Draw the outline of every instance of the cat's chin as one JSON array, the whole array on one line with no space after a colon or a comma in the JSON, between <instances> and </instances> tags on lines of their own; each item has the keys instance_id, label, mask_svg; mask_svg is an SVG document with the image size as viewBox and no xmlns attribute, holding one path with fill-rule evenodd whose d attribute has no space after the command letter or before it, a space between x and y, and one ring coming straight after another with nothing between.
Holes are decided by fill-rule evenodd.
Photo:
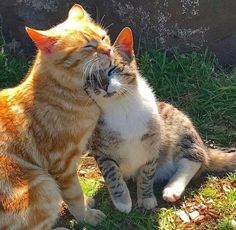
<instances>
[{"instance_id":1,"label":"cat's chin","mask_svg":"<svg viewBox=\"0 0 236 230\"><path fill-rule=\"evenodd\" d=\"M116 92L112 92L110 93L102 89L100 89L98 94L97 94L94 92L93 91L94 97L98 97L98 96L102 97L107 98L111 97L116 94Z\"/></svg>"},{"instance_id":2,"label":"cat's chin","mask_svg":"<svg viewBox=\"0 0 236 230\"><path fill-rule=\"evenodd\" d=\"M111 97L117 93L115 92L110 93L106 92L106 96L105 94L104 97Z\"/></svg>"}]
</instances>

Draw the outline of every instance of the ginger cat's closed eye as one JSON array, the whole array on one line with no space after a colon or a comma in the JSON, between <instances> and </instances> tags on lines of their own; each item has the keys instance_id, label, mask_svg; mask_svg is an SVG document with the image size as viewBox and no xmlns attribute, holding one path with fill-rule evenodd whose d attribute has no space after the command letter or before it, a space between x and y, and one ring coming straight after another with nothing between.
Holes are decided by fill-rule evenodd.
<instances>
[{"instance_id":1,"label":"ginger cat's closed eye","mask_svg":"<svg viewBox=\"0 0 236 230\"><path fill-rule=\"evenodd\" d=\"M95 225L104 218L104 214L98 210L89 208L84 198L76 173L76 164L80 157L82 152L86 150L87 141L95 126L100 113L99 109L87 95L83 89L85 82L84 74L102 66L109 66L111 54L110 40L105 30L93 21L80 5L74 5L69 12L68 18L62 23L46 31L42 31L26 28L27 32L39 50L33 65L29 73L21 84L15 88L2 90L0 96L0 229L51 229L56 219L60 200L63 199L68 205L70 211L77 220L86 222Z\"/></svg>"}]
</instances>

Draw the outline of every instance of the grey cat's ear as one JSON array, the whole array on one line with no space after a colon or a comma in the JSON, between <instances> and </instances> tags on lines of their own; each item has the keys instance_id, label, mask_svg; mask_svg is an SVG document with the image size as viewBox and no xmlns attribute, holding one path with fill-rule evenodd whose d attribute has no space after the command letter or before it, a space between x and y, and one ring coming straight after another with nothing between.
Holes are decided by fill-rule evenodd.
<instances>
[{"instance_id":1,"label":"grey cat's ear","mask_svg":"<svg viewBox=\"0 0 236 230\"><path fill-rule=\"evenodd\" d=\"M132 58L134 54L133 47L133 36L132 31L129 27L125 27L119 34L114 44L114 46L122 53L120 54L125 54L129 59L133 59Z\"/></svg>"}]
</instances>

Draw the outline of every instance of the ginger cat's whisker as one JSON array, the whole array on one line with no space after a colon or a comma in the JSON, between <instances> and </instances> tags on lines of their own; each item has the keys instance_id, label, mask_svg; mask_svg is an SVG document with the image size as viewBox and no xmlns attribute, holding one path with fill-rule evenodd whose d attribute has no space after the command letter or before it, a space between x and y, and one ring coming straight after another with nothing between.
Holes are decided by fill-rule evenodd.
<instances>
[{"instance_id":1,"label":"ginger cat's whisker","mask_svg":"<svg viewBox=\"0 0 236 230\"><path fill-rule=\"evenodd\" d=\"M115 23L112 23L107 26L103 28L106 30L108 30L108 28L109 28Z\"/></svg>"},{"instance_id":2,"label":"ginger cat's whisker","mask_svg":"<svg viewBox=\"0 0 236 230\"><path fill-rule=\"evenodd\" d=\"M100 20L98 24L102 25L103 28L103 24L102 24L105 17L105 15L103 15Z\"/></svg>"},{"instance_id":3,"label":"ginger cat's whisker","mask_svg":"<svg viewBox=\"0 0 236 230\"><path fill-rule=\"evenodd\" d=\"M95 62L94 61L94 59L92 59L88 61L84 64L82 71L83 71L83 77L82 75L83 81L83 83L84 81L85 83L84 78L86 79L88 75L87 71L90 67L91 63Z\"/></svg>"}]
</instances>

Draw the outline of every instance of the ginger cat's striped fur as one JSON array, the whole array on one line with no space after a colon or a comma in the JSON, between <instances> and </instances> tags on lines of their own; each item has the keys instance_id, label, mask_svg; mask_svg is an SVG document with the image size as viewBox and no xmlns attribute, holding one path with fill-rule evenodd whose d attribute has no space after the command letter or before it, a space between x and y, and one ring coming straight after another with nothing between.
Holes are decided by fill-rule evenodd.
<instances>
[{"instance_id":1,"label":"ginger cat's striped fur","mask_svg":"<svg viewBox=\"0 0 236 230\"><path fill-rule=\"evenodd\" d=\"M87 95L83 89L85 81L84 75L86 71L101 67L109 67L111 53L110 40L105 30L95 23L83 9L80 5L74 5L69 12L68 18L62 23L46 31L40 31L27 28L27 32L39 49L34 63L28 75L20 85L14 88L2 90L0 96L0 229L51 229L56 219L60 200L63 199L69 207L70 211L77 220L86 222L95 225L104 218L104 214L98 210L89 208L82 192L77 176L76 165L82 153L86 149L87 141L95 126L100 113L99 109Z\"/></svg>"}]
</instances>

